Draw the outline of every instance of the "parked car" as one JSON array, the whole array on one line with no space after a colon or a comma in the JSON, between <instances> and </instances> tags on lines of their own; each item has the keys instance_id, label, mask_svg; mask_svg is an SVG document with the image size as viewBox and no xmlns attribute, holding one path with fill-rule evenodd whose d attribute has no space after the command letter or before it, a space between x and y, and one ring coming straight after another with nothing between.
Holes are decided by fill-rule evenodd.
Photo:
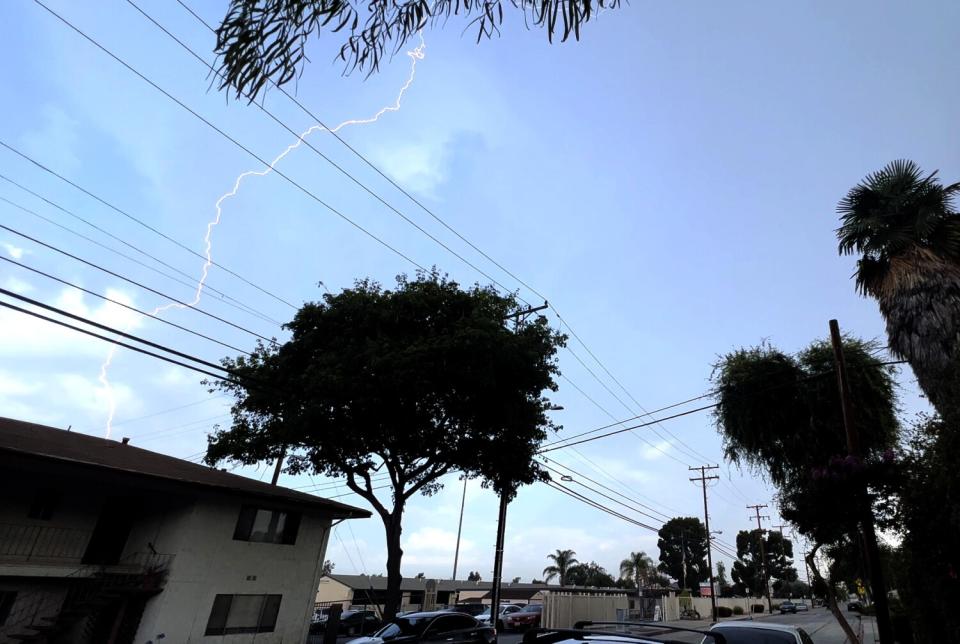
<instances>
[{"instance_id":1,"label":"parked car","mask_svg":"<svg viewBox=\"0 0 960 644\"><path fill-rule=\"evenodd\" d=\"M809 606L809 605L804 602L800 602L800 603L795 604L795 611L799 612L808 611L810 607Z\"/></svg>"},{"instance_id":2,"label":"parked car","mask_svg":"<svg viewBox=\"0 0 960 644\"><path fill-rule=\"evenodd\" d=\"M861 602L857 600L848 602L847 607L847 611L860 612L863 610L863 606Z\"/></svg>"},{"instance_id":3,"label":"parked car","mask_svg":"<svg viewBox=\"0 0 960 644\"><path fill-rule=\"evenodd\" d=\"M514 604L505 604L500 606L500 612L495 626L499 630L504 630L503 617L522 610L522 606ZM492 607L476 617L481 622L489 625L491 622Z\"/></svg>"},{"instance_id":4,"label":"parked car","mask_svg":"<svg viewBox=\"0 0 960 644\"><path fill-rule=\"evenodd\" d=\"M813 644L811 637L800 626L756 621L731 621L713 624L707 633L717 633L723 636L725 643L717 644ZM700 644L714 644L708 637L704 637Z\"/></svg>"},{"instance_id":5,"label":"parked car","mask_svg":"<svg viewBox=\"0 0 960 644\"><path fill-rule=\"evenodd\" d=\"M489 612L489 606L478 602L472 603L457 604L445 610L448 612L455 612L467 614L478 618L482 615Z\"/></svg>"},{"instance_id":6,"label":"parked car","mask_svg":"<svg viewBox=\"0 0 960 644\"><path fill-rule=\"evenodd\" d=\"M337 632L338 636L364 635L372 633L381 628L383 622L374 611L362 610L346 610L341 613L338 621ZM310 634L321 634L326 631L329 615L323 614L311 623Z\"/></svg>"},{"instance_id":7,"label":"parked car","mask_svg":"<svg viewBox=\"0 0 960 644\"><path fill-rule=\"evenodd\" d=\"M790 601L786 600L781 603L779 607L779 612L782 614L791 613L796 614L797 610L797 605Z\"/></svg>"},{"instance_id":8,"label":"parked car","mask_svg":"<svg viewBox=\"0 0 960 644\"><path fill-rule=\"evenodd\" d=\"M398 617L387 623L378 631L367 637L351 640L350 644L440 644L494 644L496 640L496 633L493 627L481 624L477 619L469 614L447 611L417 612Z\"/></svg>"},{"instance_id":9,"label":"parked car","mask_svg":"<svg viewBox=\"0 0 960 644\"><path fill-rule=\"evenodd\" d=\"M520 610L501 617L500 621L503 626L503 630L514 630L534 628L539 627L541 622L542 604L528 604Z\"/></svg>"}]
</instances>

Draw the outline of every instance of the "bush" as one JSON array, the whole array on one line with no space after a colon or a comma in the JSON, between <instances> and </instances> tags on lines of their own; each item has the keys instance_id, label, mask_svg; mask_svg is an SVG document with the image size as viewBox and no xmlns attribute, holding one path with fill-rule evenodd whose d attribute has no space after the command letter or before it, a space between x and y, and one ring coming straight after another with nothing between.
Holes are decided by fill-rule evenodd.
<instances>
[{"instance_id":1,"label":"bush","mask_svg":"<svg viewBox=\"0 0 960 644\"><path fill-rule=\"evenodd\" d=\"M733 609L733 615L735 615L739 616L744 614L744 609L740 606L735 606Z\"/></svg>"},{"instance_id":2,"label":"bush","mask_svg":"<svg viewBox=\"0 0 960 644\"><path fill-rule=\"evenodd\" d=\"M780 605L779 603L773 603L771 606L771 612L779 611Z\"/></svg>"},{"instance_id":3,"label":"bush","mask_svg":"<svg viewBox=\"0 0 960 644\"><path fill-rule=\"evenodd\" d=\"M734 612L731 608L724 606L717 606L717 616L721 618L731 617ZM742 614L742 608L741 611Z\"/></svg>"},{"instance_id":4,"label":"bush","mask_svg":"<svg viewBox=\"0 0 960 644\"><path fill-rule=\"evenodd\" d=\"M751 612L754 613L764 613L766 607L762 604L752 604L751 607Z\"/></svg>"}]
</instances>

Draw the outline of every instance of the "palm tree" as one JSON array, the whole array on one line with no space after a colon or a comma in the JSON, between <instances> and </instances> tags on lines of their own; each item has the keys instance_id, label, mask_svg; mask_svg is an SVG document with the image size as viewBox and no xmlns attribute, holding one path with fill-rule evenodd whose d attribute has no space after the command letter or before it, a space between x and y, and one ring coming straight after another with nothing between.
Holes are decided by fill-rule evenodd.
<instances>
[{"instance_id":1,"label":"palm tree","mask_svg":"<svg viewBox=\"0 0 960 644\"><path fill-rule=\"evenodd\" d=\"M953 416L951 408L960 398L960 259L960 215L954 210L953 199L960 190L960 183L943 186L935 173L924 175L916 163L899 159L869 175L838 204L842 224L837 230L840 254L860 254L855 277L859 293L875 298L886 323L890 351L909 362L923 390L940 413Z\"/></svg>"},{"instance_id":2,"label":"palm tree","mask_svg":"<svg viewBox=\"0 0 960 644\"><path fill-rule=\"evenodd\" d=\"M639 552L631 552L628 558L621 561L620 566L620 574L621 578L632 578L639 593L641 588L649 583L649 577L654 568L654 564L651 558L644 551Z\"/></svg>"},{"instance_id":3,"label":"palm tree","mask_svg":"<svg viewBox=\"0 0 960 644\"><path fill-rule=\"evenodd\" d=\"M550 582L553 578L559 578L559 585L564 587L568 571L575 565L579 563L575 556L575 551L569 549L563 550L558 549L555 553L547 555L547 558L554 562L553 564L544 568L543 573L546 582Z\"/></svg>"}]
</instances>

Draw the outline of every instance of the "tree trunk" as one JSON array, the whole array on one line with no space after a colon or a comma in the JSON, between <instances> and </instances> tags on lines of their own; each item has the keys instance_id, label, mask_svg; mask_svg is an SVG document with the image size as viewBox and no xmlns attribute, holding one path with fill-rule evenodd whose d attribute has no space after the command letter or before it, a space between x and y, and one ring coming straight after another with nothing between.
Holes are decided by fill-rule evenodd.
<instances>
[{"instance_id":1,"label":"tree trunk","mask_svg":"<svg viewBox=\"0 0 960 644\"><path fill-rule=\"evenodd\" d=\"M960 414L956 408L960 399L960 370L957 365L960 354L960 268L928 251L916 249L892 260L888 276L874 292L886 324L890 348L894 354L909 361L921 387L932 404L943 417L952 421L960 420Z\"/></svg>"},{"instance_id":2,"label":"tree trunk","mask_svg":"<svg viewBox=\"0 0 960 644\"><path fill-rule=\"evenodd\" d=\"M402 504L394 507L393 513L388 518L384 517L387 551L387 589L385 602L382 613L384 621L392 620L400 609L402 598L401 581L402 583L401 564L403 552L401 546L402 527L401 522L403 508Z\"/></svg>"},{"instance_id":3,"label":"tree trunk","mask_svg":"<svg viewBox=\"0 0 960 644\"><path fill-rule=\"evenodd\" d=\"M835 590L832 583L825 581L816 566L814 558L816 553L820 546L816 544L813 549L807 555L806 560L817 582L826 589L827 600L829 609L836 619L847 638L848 642L857 643L860 641L857 635L845 618L837 604Z\"/></svg>"}]
</instances>

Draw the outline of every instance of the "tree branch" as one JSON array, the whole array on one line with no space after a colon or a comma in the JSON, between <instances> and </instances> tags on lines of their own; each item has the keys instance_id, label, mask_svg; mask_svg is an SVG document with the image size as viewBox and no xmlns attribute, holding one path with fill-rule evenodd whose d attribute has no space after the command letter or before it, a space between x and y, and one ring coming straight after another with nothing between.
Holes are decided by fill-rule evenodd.
<instances>
[{"instance_id":1,"label":"tree branch","mask_svg":"<svg viewBox=\"0 0 960 644\"><path fill-rule=\"evenodd\" d=\"M379 500L376 496L372 487L371 481L368 473L364 472L355 472L349 469L347 472L347 486L353 491L369 502L374 508L385 522L390 518L391 514ZM356 480L356 474L359 474L364 478L365 487L361 487Z\"/></svg>"}]
</instances>

